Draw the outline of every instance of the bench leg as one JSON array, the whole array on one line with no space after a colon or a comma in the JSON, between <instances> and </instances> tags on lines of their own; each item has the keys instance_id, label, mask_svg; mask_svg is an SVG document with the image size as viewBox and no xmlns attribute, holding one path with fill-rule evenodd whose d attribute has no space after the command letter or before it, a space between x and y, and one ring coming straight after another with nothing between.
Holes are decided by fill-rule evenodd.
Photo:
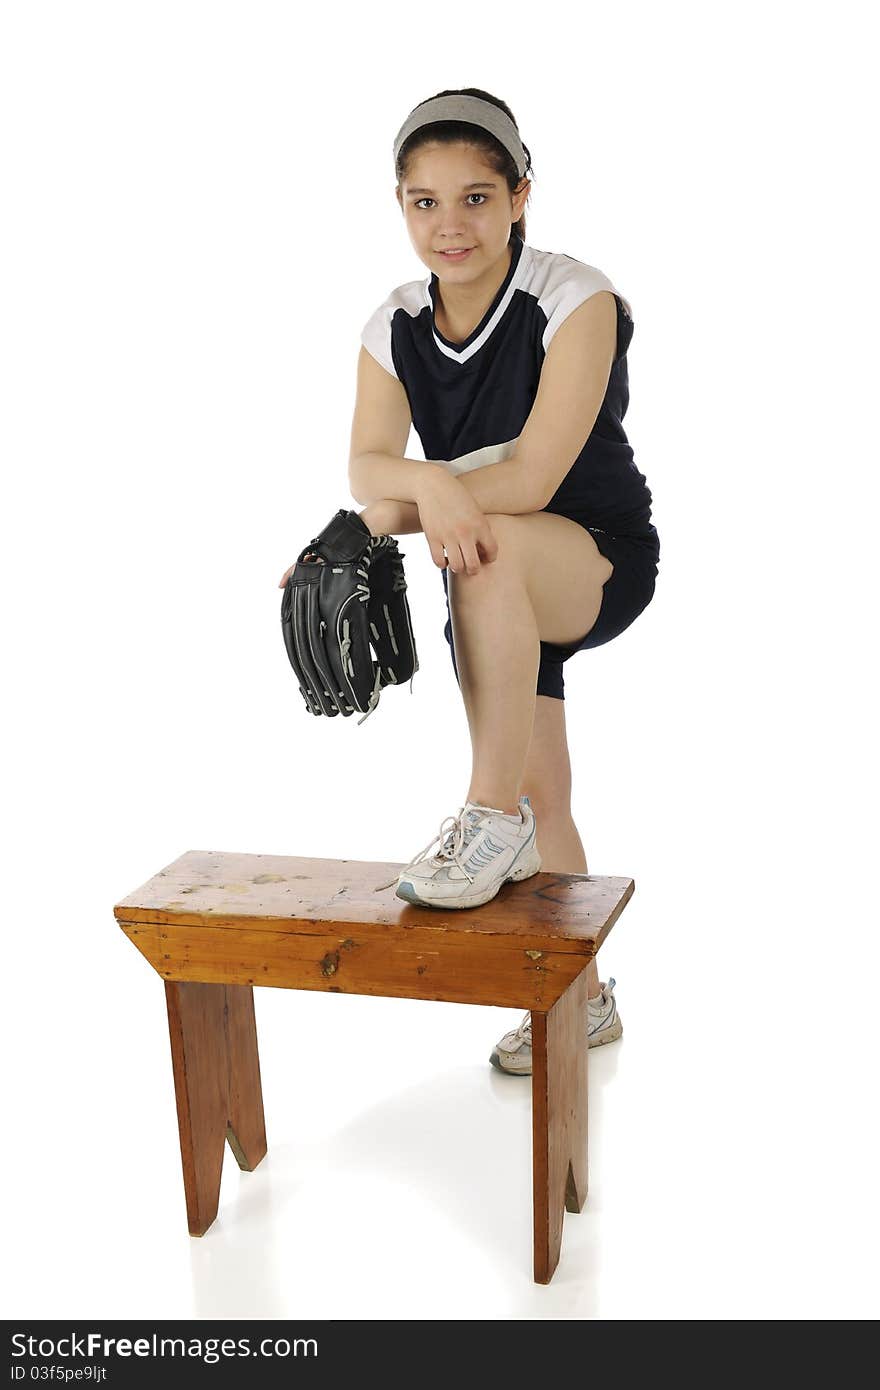
<instances>
[{"instance_id":1,"label":"bench leg","mask_svg":"<svg viewBox=\"0 0 880 1390\"><path fill-rule=\"evenodd\" d=\"M532 1011L532 1080L534 1232L534 1280L547 1285L556 1269L560 1254L564 1211L580 1212L587 1197L587 1133L588 1113L587 972L584 968L553 1007L545 1015Z\"/></svg>"},{"instance_id":2,"label":"bench leg","mask_svg":"<svg viewBox=\"0 0 880 1390\"><path fill-rule=\"evenodd\" d=\"M267 1153L252 986L165 981L165 985L189 1234L202 1236L214 1220L218 1209L224 1145L227 1138L240 1168L252 1171Z\"/></svg>"}]
</instances>

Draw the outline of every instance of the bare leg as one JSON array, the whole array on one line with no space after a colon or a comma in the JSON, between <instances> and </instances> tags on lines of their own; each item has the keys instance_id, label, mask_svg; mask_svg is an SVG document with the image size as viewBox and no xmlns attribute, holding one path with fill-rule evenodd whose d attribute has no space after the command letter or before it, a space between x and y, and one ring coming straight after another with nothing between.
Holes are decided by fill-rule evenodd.
<instances>
[{"instance_id":1,"label":"bare leg","mask_svg":"<svg viewBox=\"0 0 880 1390\"><path fill-rule=\"evenodd\" d=\"M460 636L453 616L453 635L456 645L456 655L474 751L470 798L513 813L522 789L529 795L538 819L539 835L538 843L545 871L587 874L588 868L583 844L571 814L571 771L567 745L563 701L535 696L537 655L530 703L524 681L520 681L520 713L514 712L512 721L515 732L530 722L529 709L532 713L530 734L519 780L513 789L509 784L494 787L496 799L482 793L478 786L475 721L479 719L480 702L472 699L472 682L466 682L461 670ZM385 500L368 505L360 514L373 533L409 534L422 531L417 505ZM538 643L534 609L531 623L525 611L521 631L527 649ZM597 998L601 988L595 959L586 971L589 998ZM586 610L597 609L602 594L594 580L592 601L587 593ZM495 780L489 746L488 770L481 775L491 783L482 790L491 793ZM608 577L599 552L596 574L599 585ZM492 517L501 550L501 538L505 517ZM456 579L475 580L480 576L456 576L448 574L452 613L452 587ZM575 634L559 632L550 635L548 640L561 640ZM502 761L507 755L503 736L500 741ZM592 625L588 616L582 631ZM588 551L595 546L591 540L586 543ZM516 597L522 606L521 590ZM514 653L514 670L519 664ZM497 561L486 569L496 569ZM563 538L572 540L570 531Z\"/></svg>"},{"instance_id":2,"label":"bare leg","mask_svg":"<svg viewBox=\"0 0 880 1390\"><path fill-rule=\"evenodd\" d=\"M539 810L535 806L538 832L537 842L542 864L542 871L562 873L588 873L587 859L578 830L567 806L562 808L552 806ZM586 973L589 999L597 998L601 991L596 957L589 964Z\"/></svg>"},{"instance_id":3,"label":"bare leg","mask_svg":"<svg viewBox=\"0 0 880 1390\"><path fill-rule=\"evenodd\" d=\"M493 513L489 519L498 543L498 558L472 574L461 572L448 575L452 628L459 678L472 741L472 773L468 797L512 814L516 811L533 730L541 638L552 643L573 643L589 631L597 617L610 566L587 531L568 519L542 512L510 516Z\"/></svg>"},{"instance_id":4,"label":"bare leg","mask_svg":"<svg viewBox=\"0 0 880 1390\"><path fill-rule=\"evenodd\" d=\"M536 700L534 728L524 775L524 791L529 797L537 818L538 846L544 871L562 873L589 873L584 847L571 811L572 773L566 726L566 701L538 694ZM587 969L588 994L591 999L598 997L601 987L595 958Z\"/></svg>"},{"instance_id":5,"label":"bare leg","mask_svg":"<svg viewBox=\"0 0 880 1390\"><path fill-rule=\"evenodd\" d=\"M452 629L459 678L472 741L472 769L468 798L513 815L517 810L526 758L532 735L538 666L540 653L538 627L522 569L515 552L500 539L498 559L473 575L448 573Z\"/></svg>"}]
</instances>

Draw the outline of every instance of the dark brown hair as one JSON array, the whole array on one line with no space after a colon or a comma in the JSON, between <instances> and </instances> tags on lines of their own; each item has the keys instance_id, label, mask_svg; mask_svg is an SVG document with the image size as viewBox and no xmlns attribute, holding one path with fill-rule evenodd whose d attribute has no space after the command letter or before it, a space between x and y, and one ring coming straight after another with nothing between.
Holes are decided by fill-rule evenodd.
<instances>
[{"instance_id":1,"label":"dark brown hair","mask_svg":"<svg viewBox=\"0 0 880 1390\"><path fill-rule=\"evenodd\" d=\"M430 143L437 142L447 144L465 142L477 148L489 166L506 181L510 194L514 194L522 181L519 175L512 155L491 133L471 123L455 120L446 120L433 123L414 131L402 145L398 155L395 172L401 189L406 177L410 158L417 150ZM503 111L519 130L513 113L504 101L481 89L475 88L449 89L436 93L435 97L462 95L477 97L491 103ZM524 242L525 238L526 217L525 210L512 228ZM523 143L523 149L526 159L526 168L523 179L531 174L531 156L527 146Z\"/></svg>"}]
</instances>

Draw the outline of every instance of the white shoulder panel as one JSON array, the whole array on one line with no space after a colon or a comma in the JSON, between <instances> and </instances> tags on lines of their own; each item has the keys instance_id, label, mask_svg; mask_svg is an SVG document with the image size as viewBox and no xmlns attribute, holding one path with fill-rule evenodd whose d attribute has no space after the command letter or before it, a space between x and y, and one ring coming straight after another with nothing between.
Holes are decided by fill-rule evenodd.
<instances>
[{"instance_id":1,"label":"white shoulder panel","mask_svg":"<svg viewBox=\"0 0 880 1390\"><path fill-rule=\"evenodd\" d=\"M563 254L537 251L533 250L534 266L532 280L527 289L536 296L547 320L541 343L545 352L557 330L574 309L598 292L606 290L618 296L627 315L632 318L631 305L619 292L608 277L600 269Z\"/></svg>"},{"instance_id":2,"label":"white shoulder panel","mask_svg":"<svg viewBox=\"0 0 880 1390\"><path fill-rule=\"evenodd\" d=\"M426 297L425 281L419 280L407 283L394 289L380 306L373 312L361 332L360 341L375 359L392 375L396 377L391 351L391 321L397 310L402 309L415 318L429 301Z\"/></svg>"}]
</instances>

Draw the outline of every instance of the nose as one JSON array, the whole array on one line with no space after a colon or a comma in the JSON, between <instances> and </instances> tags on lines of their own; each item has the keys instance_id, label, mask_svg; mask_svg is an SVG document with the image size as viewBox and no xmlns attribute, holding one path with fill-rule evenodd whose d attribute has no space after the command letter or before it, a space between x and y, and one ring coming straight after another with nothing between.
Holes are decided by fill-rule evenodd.
<instances>
[{"instance_id":1,"label":"nose","mask_svg":"<svg viewBox=\"0 0 880 1390\"><path fill-rule=\"evenodd\" d=\"M464 239L466 232L466 221L459 212L455 213L450 212L441 217L439 231L440 239L446 239L452 242Z\"/></svg>"}]
</instances>

